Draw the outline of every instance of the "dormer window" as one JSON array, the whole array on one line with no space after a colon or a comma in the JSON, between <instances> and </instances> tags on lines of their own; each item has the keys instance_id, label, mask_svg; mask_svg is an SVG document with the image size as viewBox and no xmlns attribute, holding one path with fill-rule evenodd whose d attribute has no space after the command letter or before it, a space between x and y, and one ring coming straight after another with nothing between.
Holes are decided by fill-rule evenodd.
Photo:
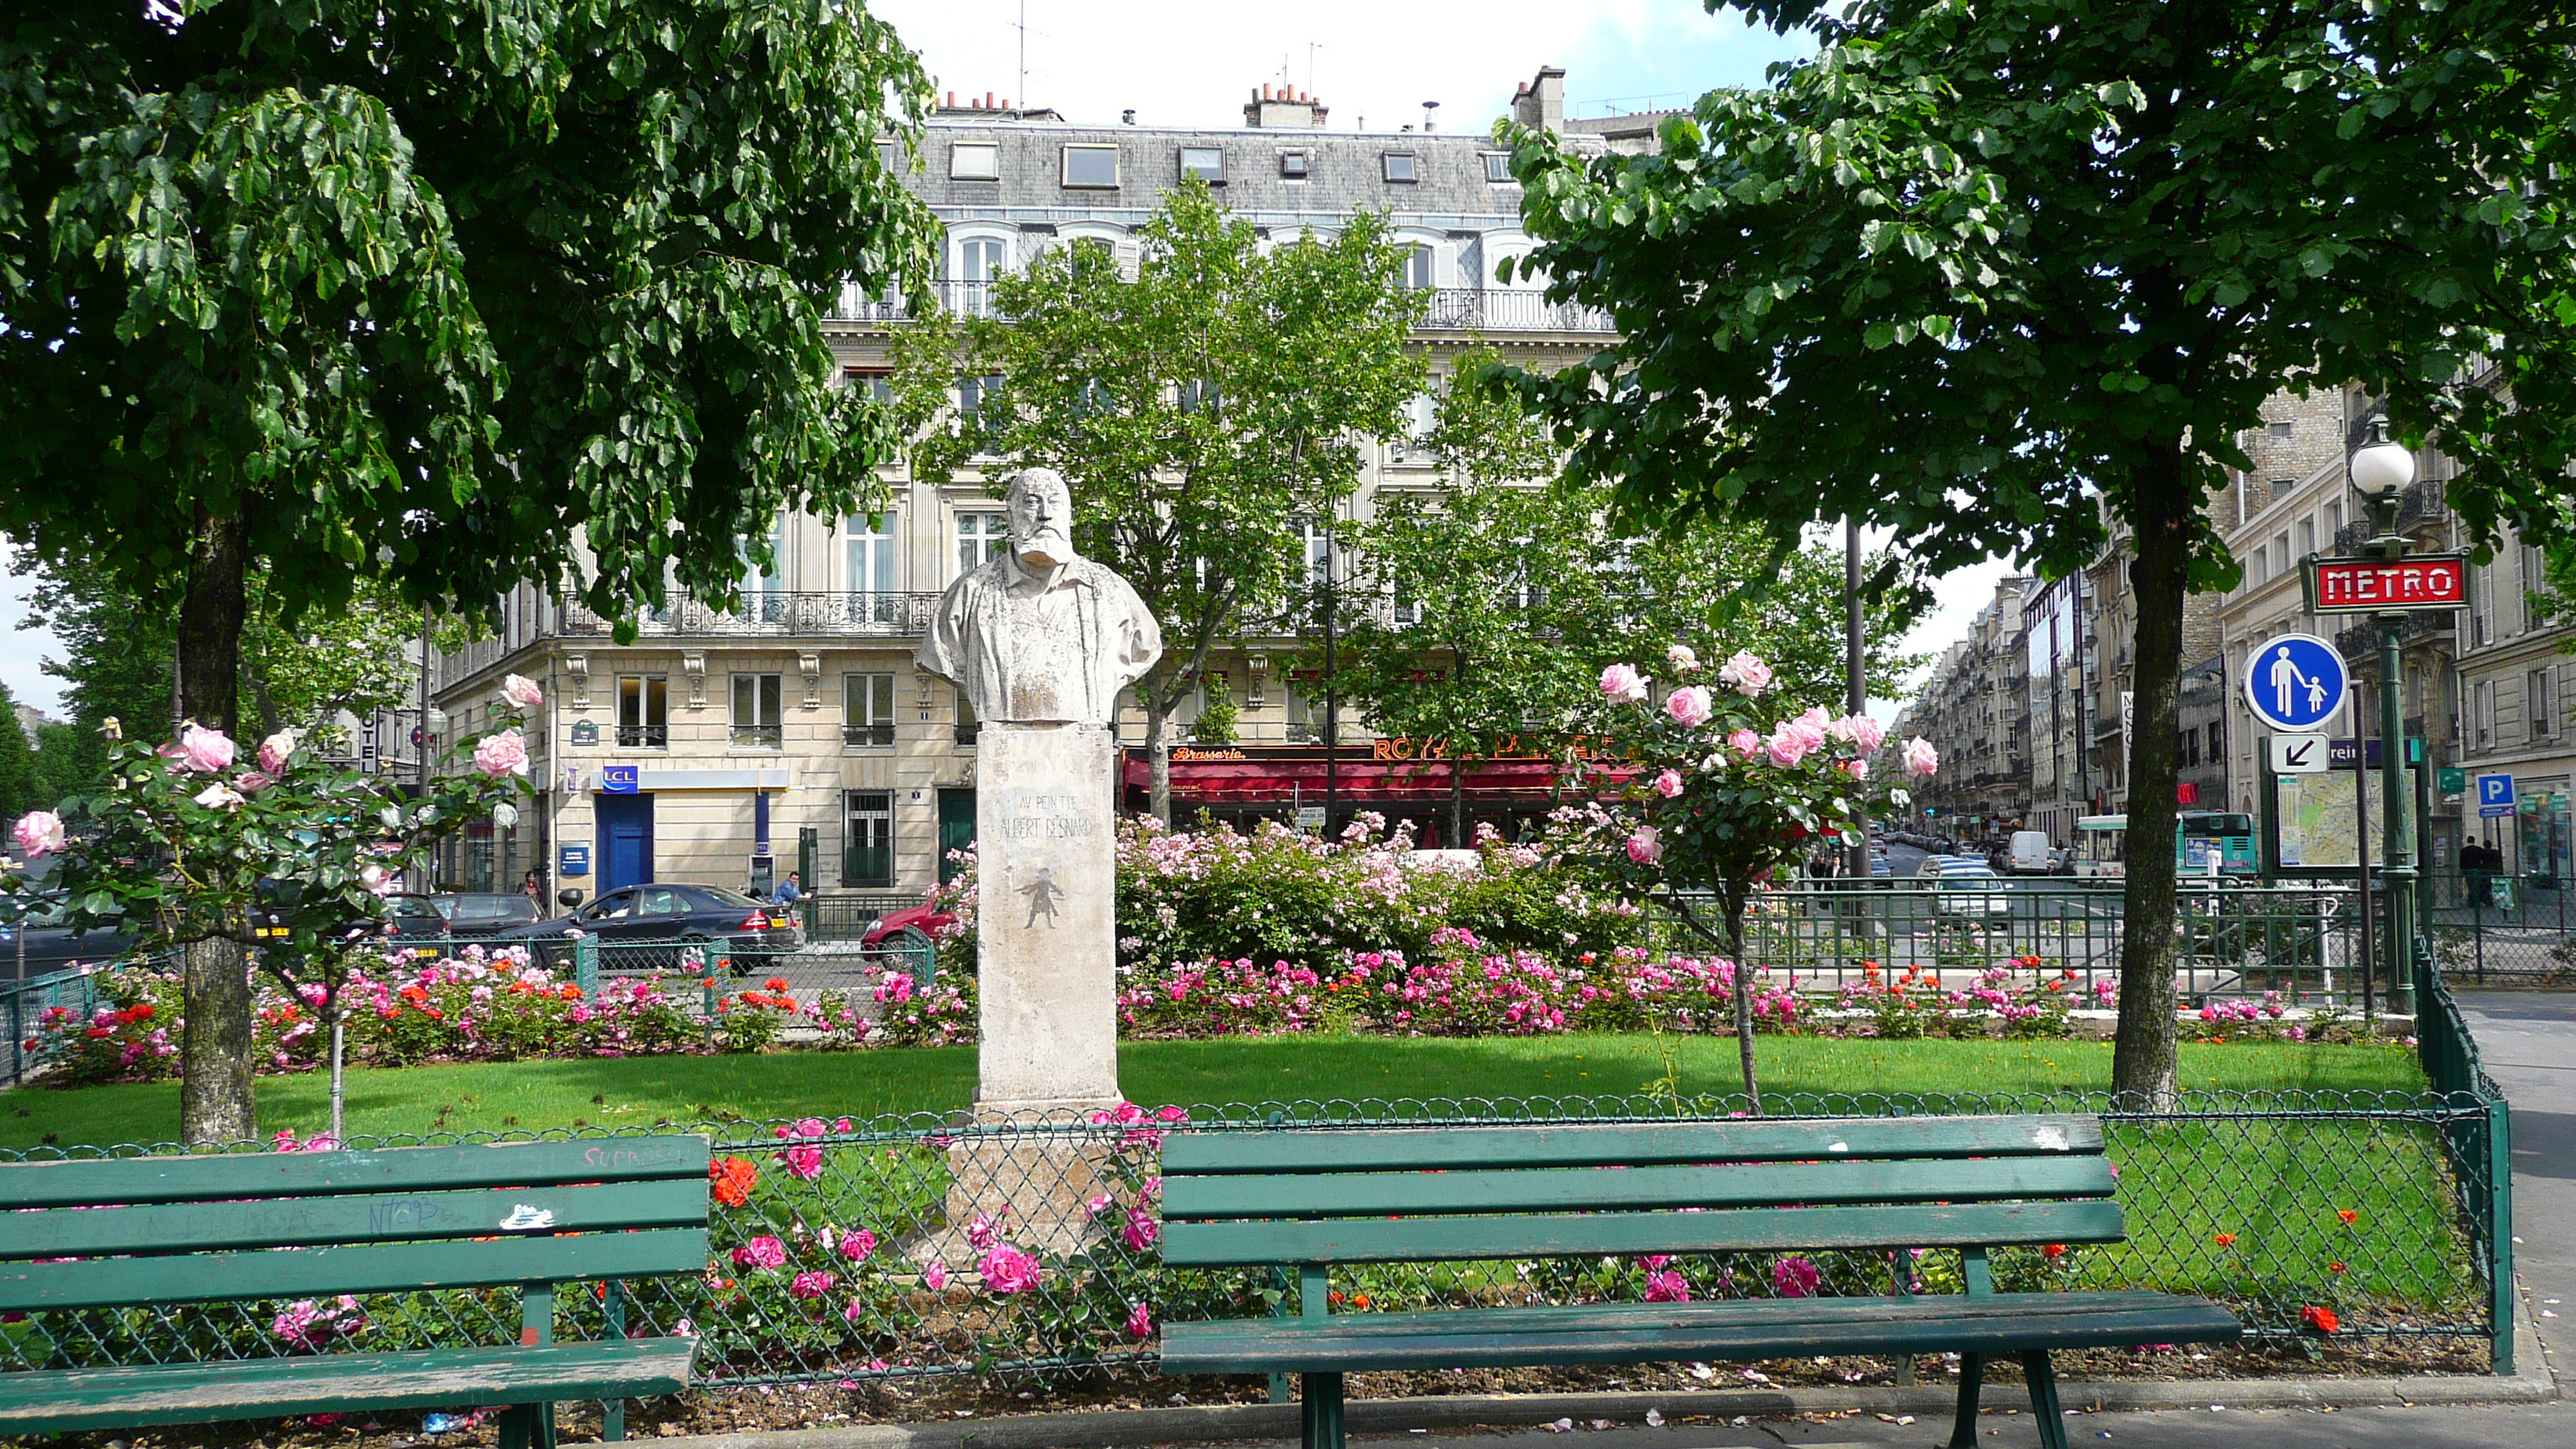
<instances>
[{"instance_id":1,"label":"dormer window","mask_svg":"<svg viewBox=\"0 0 2576 1449\"><path fill-rule=\"evenodd\" d=\"M1216 147L1184 146L1179 151L1180 170L1183 178L1196 177L1211 186L1222 186L1225 181L1222 150Z\"/></svg>"},{"instance_id":2,"label":"dormer window","mask_svg":"<svg viewBox=\"0 0 2576 1449\"><path fill-rule=\"evenodd\" d=\"M1291 150L1280 153L1280 174L1283 179L1294 181L1303 181L1309 178L1309 153L1303 150Z\"/></svg>"},{"instance_id":3,"label":"dormer window","mask_svg":"<svg viewBox=\"0 0 2576 1449\"><path fill-rule=\"evenodd\" d=\"M1418 181L1416 154L1411 152L1382 152L1383 179L1388 183L1409 184Z\"/></svg>"}]
</instances>

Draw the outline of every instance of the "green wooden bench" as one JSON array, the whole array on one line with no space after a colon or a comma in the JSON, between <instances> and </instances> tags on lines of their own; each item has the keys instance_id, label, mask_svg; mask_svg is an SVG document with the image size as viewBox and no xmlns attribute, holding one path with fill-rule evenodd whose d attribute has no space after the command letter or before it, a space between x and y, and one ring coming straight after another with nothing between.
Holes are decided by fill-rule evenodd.
<instances>
[{"instance_id":1,"label":"green wooden bench","mask_svg":"<svg viewBox=\"0 0 2576 1449\"><path fill-rule=\"evenodd\" d=\"M1344 1437L1343 1375L1353 1371L1774 1358L1832 1353L1959 1352L1963 1359L1953 1446L1974 1446L1982 1367L1994 1355L2020 1356L2044 1446L2066 1445L2049 1352L2083 1347L2236 1340L2241 1325L2207 1300L2150 1292L1995 1292L1986 1253L1992 1245L2118 1242L2125 1234L2097 1119L2072 1115L1349 1129L1287 1128L1175 1132L1163 1143L1163 1258L1168 1265L1292 1265L1300 1276L1300 1316L1163 1325L1160 1367L1169 1374L1300 1373L1307 1449L1339 1449ZM1819 1250L1894 1251L1953 1247L1963 1254L1966 1293L1328 1313L1327 1270L1344 1264Z\"/></svg>"},{"instance_id":2,"label":"green wooden bench","mask_svg":"<svg viewBox=\"0 0 2576 1449\"><path fill-rule=\"evenodd\" d=\"M504 1446L552 1445L554 1402L668 1395L689 1387L695 1340L623 1337L620 1280L701 1272L708 1263L708 1143L701 1136L0 1164L0 1312L37 1314L229 1302L503 1287L518 1289L522 1324L517 1345L394 1352L342 1352L0 1373L0 1435L406 1408L501 1407ZM611 1334L601 1342L555 1343L552 1332L557 1284L604 1281Z\"/></svg>"}]
</instances>

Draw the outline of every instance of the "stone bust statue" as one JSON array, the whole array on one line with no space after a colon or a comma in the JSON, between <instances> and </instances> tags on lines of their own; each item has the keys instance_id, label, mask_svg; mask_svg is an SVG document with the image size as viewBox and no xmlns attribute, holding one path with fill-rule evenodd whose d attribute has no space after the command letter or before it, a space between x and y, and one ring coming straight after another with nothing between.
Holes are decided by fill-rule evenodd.
<instances>
[{"instance_id":1,"label":"stone bust statue","mask_svg":"<svg viewBox=\"0 0 2576 1449\"><path fill-rule=\"evenodd\" d=\"M1005 497L1010 550L959 577L943 595L915 658L918 666L961 687L981 722L1112 725L1119 691L1149 671L1164 648L1159 626L1129 583L1106 567L1076 555L1070 539L1071 505L1067 483L1054 469L1032 468L1012 477Z\"/></svg>"}]
</instances>

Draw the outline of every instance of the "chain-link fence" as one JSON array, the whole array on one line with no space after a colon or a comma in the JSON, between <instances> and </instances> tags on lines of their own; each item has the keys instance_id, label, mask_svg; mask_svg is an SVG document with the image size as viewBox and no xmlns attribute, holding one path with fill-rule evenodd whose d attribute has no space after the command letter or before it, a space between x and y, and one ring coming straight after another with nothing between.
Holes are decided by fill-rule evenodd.
<instances>
[{"instance_id":1,"label":"chain-link fence","mask_svg":"<svg viewBox=\"0 0 2576 1449\"><path fill-rule=\"evenodd\" d=\"M624 1286L626 1330L698 1335L703 1376L716 1386L946 1375L1144 1375L1153 1366L1155 1323L1267 1314L1286 1301L1289 1280L1271 1270L1167 1270L1156 1255L1159 1144L1168 1132L1498 1120L1591 1122L1727 1115L1727 1099L1555 1098L1499 1100L1289 1101L1139 1114L1099 1125L967 1124L938 1118L713 1123L713 1261L704 1275ZM2006 1249L1995 1260L2000 1287L2153 1288L2208 1295L2235 1310L2258 1336L2296 1336L2304 1309L2333 1308L2347 1334L2501 1342L2508 1331L2501 1111L2488 1088L2423 1092L2188 1095L2169 1112L2116 1111L2098 1094L1795 1096L1764 1102L1771 1114L1811 1116L2093 1111L2103 1113L2129 1235L2120 1245ZM0 1369L261 1356L309 1350L315 1314L338 1323L330 1345L372 1349L510 1342L518 1328L514 1294L447 1291L308 1305L278 1302L41 1314L0 1327ZM1639 1259L1374 1265L1333 1271L1346 1311L1642 1299L1647 1269ZM1703 1254L1669 1262L1700 1298L1884 1292L1896 1272L1922 1291L1959 1291L1956 1252L1840 1252ZM558 1332L568 1339L601 1334L607 1299L598 1291L560 1298Z\"/></svg>"},{"instance_id":2,"label":"chain-link fence","mask_svg":"<svg viewBox=\"0 0 2576 1449\"><path fill-rule=\"evenodd\" d=\"M2545 874L2429 872L2423 884L2425 929L2447 974L2456 980L2508 984L2576 984L2576 882Z\"/></svg>"},{"instance_id":3,"label":"chain-link fence","mask_svg":"<svg viewBox=\"0 0 2576 1449\"><path fill-rule=\"evenodd\" d=\"M42 1047L40 1027L48 1013L61 1011L85 1020L91 1015L97 1000L90 973L79 970L64 970L0 983L0 1021L4 1021L9 1032L5 1049L0 1049L0 1087L14 1087L46 1065L47 1055Z\"/></svg>"},{"instance_id":4,"label":"chain-link fence","mask_svg":"<svg viewBox=\"0 0 2576 1449\"><path fill-rule=\"evenodd\" d=\"M2095 984L2116 979L2125 916L2120 882L1982 875L1932 881L1804 882L1759 896L1746 920L1747 956L1776 975L1796 974L1802 985L1829 990L1862 982L1869 967L1896 974L1910 969L1966 984L1982 970L2035 957L2033 970L2054 980L2070 969L2088 998ZM2352 998L2361 987L2358 893L2348 883L2298 882L2266 886L2186 881L2178 893L2177 991L2187 1004L2277 992L2286 1000ZM1669 907L1649 907L1647 929L1650 950L1702 954L1717 949ZM1719 928L1713 897L1684 901L1701 927Z\"/></svg>"}]
</instances>

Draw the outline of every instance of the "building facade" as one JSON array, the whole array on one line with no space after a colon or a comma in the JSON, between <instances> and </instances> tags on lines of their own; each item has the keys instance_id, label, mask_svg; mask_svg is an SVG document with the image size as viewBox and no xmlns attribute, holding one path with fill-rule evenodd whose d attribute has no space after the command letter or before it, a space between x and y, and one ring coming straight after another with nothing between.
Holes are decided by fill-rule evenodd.
<instances>
[{"instance_id":1,"label":"building facade","mask_svg":"<svg viewBox=\"0 0 2576 1449\"><path fill-rule=\"evenodd\" d=\"M450 728L467 736L495 720L500 681L513 671L545 683L549 704L532 733L541 800L513 826L479 825L442 864L442 881L466 889L509 889L532 870L549 896L657 879L741 886L803 868L805 887L910 892L930 885L973 830L977 723L951 687L911 662L932 605L952 580L1007 547L1001 504L981 475L934 485L892 465L881 471L893 504L878 520L780 516L769 539L776 570L746 574L740 608L724 610L684 596L639 619L635 643L614 642L614 620L528 587L502 599L498 637L442 659L433 692ZM1497 281L1497 267L1532 250L1504 154L1478 133L1328 130L1325 106L1304 93L1261 87L1237 127L1183 129L1065 124L1051 112L965 104L935 116L910 183L946 226L940 300L960 313L986 307L991 283L1047 248L1093 240L1133 265L1139 229L1184 176L1196 176L1272 243L1334 233L1362 210L1384 212L1407 255L1403 283L1432 293L1416 342L1438 380L1450 355L1478 343L1528 365L1563 365L1599 350L1609 327L1601 313L1549 303L1532 283ZM1288 662L1293 638L1230 639L1209 662L1239 712L1234 740L1195 749L1189 739L1207 688L1178 712L1174 773L1179 808L1288 815L1330 786L1344 807L1424 801L1422 819L1435 820L1448 791L1405 744L1346 737L1328 763L1319 744L1324 710ZM846 292L825 329L853 387L882 374L901 304ZM1417 434L1374 441L1352 514L1365 517L1379 493L1441 481ZM1563 128L1563 73L1548 67L1522 87L1514 112L1529 123ZM1533 788L1507 760L1471 765L1467 786L1485 812ZM1330 519L1308 526L1309 563L1320 570L1333 546ZM1132 753L1146 745L1142 712L1127 706L1119 728ZM1597 152L1603 138L1573 133L1567 145Z\"/></svg>"},{"instance_id":2,"label":"building facade","mask_svg":"<svg viewBox=\"0 0 2576 1449\"><path fill-rule=\"evenodd\" d=\"M1930 673L1899 728L1930 741L1942 757L1941 771L1915 790L1918 807L1943 830L1983 837L2019 827L2032 810L2032 718L2025 597L2033 581L2017 575L1998 580L1993 598L1979 610L1964 636L1948 648Z\"/></svg>"}]
</instances>

